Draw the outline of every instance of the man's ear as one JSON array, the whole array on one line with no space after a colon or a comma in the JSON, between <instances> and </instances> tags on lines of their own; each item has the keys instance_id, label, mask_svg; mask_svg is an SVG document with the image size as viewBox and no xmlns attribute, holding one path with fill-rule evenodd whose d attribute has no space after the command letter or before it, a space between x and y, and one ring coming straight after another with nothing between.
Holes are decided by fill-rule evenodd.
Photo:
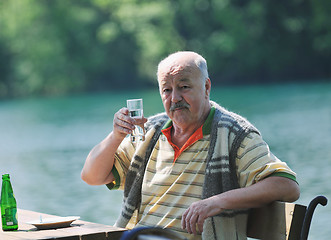
<instances>
[{"instance_id":1,"label":"man's ear","mask_svg":"<svg viewBox=\"0 0 331 240\"><path fill-rule=\"evenodd\" d=\"M209 100L211 88L211 81L208 77L205 81L205 94L206 98L208 98Z\"/></svg>"}]
</instances>

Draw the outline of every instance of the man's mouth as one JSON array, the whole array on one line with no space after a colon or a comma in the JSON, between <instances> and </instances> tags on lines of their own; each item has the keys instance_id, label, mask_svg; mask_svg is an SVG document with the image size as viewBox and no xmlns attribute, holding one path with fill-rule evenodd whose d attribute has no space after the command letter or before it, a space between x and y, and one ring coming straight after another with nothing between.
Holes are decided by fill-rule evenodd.
<instances>
[{"instance_id":1,"label":"man's mouth","mask_svg":"<svg viewBox=\"0 0 331 240\"><path fill-rule=\"evenodd\" d=\"M189 106L186 102L179 102L174 104L170 107L170 111L171 111L179 110L187 108L188 110Z\"/></svg>"}]
</instances>

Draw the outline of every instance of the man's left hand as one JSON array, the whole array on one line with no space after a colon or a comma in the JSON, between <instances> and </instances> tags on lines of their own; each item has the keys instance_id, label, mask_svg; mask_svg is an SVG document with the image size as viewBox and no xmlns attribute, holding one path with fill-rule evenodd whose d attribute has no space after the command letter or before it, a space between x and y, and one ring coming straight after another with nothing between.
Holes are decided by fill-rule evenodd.
<instances>
[{"instance_id":1,"label":"man's left hand","mask_svg":"<svg viewBox=\"0 0 331 240\"><path fill-rule=\"evenodd\" d=\"M187 230L188 233L196 235L198 232L202 234L203 229L203 225L206 218L213 216L221 212L223 210L216 207L214 203L215 199L212 197L213 198L206 199L192 203L188 209L183 213L181 222L182 224L182 228Z\"/></svg>"}]
</instances>

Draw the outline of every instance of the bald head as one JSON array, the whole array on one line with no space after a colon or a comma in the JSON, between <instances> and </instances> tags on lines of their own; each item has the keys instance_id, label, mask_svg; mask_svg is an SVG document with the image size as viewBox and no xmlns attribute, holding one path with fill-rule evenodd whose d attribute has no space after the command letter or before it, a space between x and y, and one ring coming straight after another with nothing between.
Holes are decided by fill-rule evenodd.
<instances>
[{"instance_id":1,"label":"bald head","mask_svg":"<svg viewBox=\"0 0 331 240\"><path fill-rule=\"evenodd\" d=\"M167 57L160 62L158 66L158 67L157 75L158 79L161 72L165 72L164 69L170 70L170 72L180 71L184 68L197 68L200 72L202 82L209 78L208 73L206 60L200 55L194 52L188 51L181 51L172 54Z\"/></svg>"}]
</instances>

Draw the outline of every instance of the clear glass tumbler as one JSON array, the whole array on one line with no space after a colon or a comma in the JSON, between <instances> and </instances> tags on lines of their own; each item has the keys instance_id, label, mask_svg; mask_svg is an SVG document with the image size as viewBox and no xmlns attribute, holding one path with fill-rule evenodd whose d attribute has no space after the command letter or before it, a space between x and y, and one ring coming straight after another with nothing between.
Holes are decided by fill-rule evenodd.
<instances>
[{"instance_id":1,"label":"clear glass tumbler","mask_svg":"<svg viewBox=\"0 0 331 240\"><path fill-rule=\"evenodd\" d=\"M141 119L143 116L143 100L141 99L131 99L127 100L127 107L129 111L129 116L133 118ZM136 126L130 137L132 142L136 142L138 140L144 141L145 139L145 131L143 126L136 125Z\"/></svg>"}]
</instances>

